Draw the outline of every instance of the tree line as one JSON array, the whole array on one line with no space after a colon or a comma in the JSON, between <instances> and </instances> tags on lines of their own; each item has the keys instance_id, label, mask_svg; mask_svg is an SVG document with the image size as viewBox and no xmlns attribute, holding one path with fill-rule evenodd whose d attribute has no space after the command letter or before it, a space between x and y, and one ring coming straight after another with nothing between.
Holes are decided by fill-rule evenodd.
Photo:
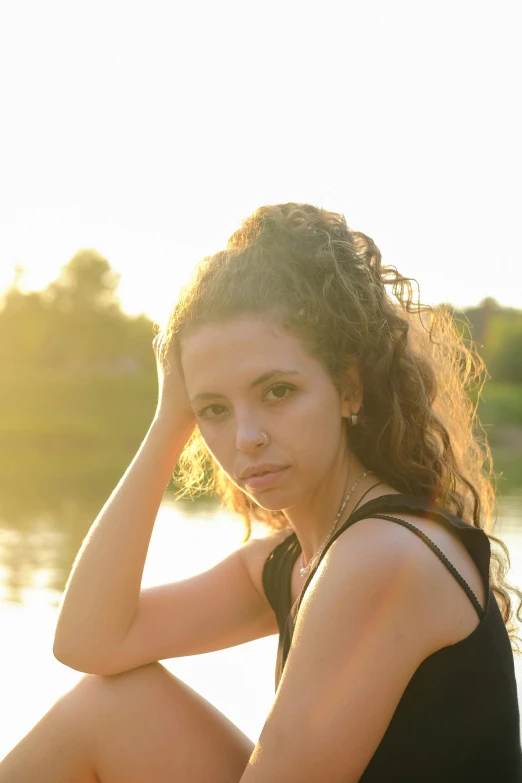
<instances>
[{"instance_id":1,"label":"tree line","mask_svg":"<svg viewBox=\"0 0 522 783\"><path fill-rule=\"evenodd\" d=\"M130 317L122 311L116 294L119 277L112 269L108 260L95 250L84 249L79 251L62 269L58 277L42 291L23 293L18 285L23 271L18 269L13 283L4 296L0 312L0 359L5 371L11 369L19 372L26 366L45 373L102 374L150 371L154 365L151 343L153 333L151 320L145 315ZM461 310L452 309L455 319L467 329L485 362L492 381L522 384L522 310L503 306L488 296L479 305Z\"/></svg>"},{"instance_id":2,"label":"tree line","mask_svg":"<svg viewBox=\"0 0 522 783\"><path fill-rule=\"evenodd\" d=\"M154 359L151 347L153 336L153 323L146 315L129 316L122 311L116 292L120 277L112 269L107 259L94 250L80 250L62 269L57 279L53 281L42 291L23 292L18 285L23 271L18 267L13 283L4 295L0 313L0 360L5 368L20 372L27 368L37 369L40 373L85 374L109 374L119 372L144 371L154 367Z\"/></svg>"},{"instance_id":3,"label":"tree line","mask_svg":"<svg viewBox=\"0 0 522 783\"><path fill-rule=\"evenodd\" d=\"M522 310L510 307L503 307L493 298L487 297L479 305L461 310L453 310L454 318L468 328L479 353L485 362L489 375L494 382L503 383L522 384Z\"/></svg>"}]
</instances>

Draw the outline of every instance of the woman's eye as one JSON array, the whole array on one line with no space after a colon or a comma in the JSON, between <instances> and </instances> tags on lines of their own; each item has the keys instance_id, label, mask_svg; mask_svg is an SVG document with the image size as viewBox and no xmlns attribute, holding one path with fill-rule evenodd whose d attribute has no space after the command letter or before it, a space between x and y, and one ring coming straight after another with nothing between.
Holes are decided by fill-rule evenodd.
<instances>
[{"instance_id":1,"label":"woman's eye","mask_svg":"<svg viewBox=\"0 0 522 783\"><path fill-rule=\"evenodd\" d=\"M208 406L196 412L197 416L205 420L213 420L219 418L222 412L226 410L225 406L216 403ZM268 401L282 401L291 395L286 392L292 393L296 388L292 386L284 383L278 383L271 387L266 394L272 394L276 398Z\"/></svg>"},{"instance_id":2,"label":"woman's eye","mask_svg":"<svg viewBox=\"0 0 522 783\"><path fill-rule=\"evenodd\" d=\"M206 407L196 412L198 416L204 419L214 419L219 416L219 412L215 415L208 415L214 409L224 409L224 405L214 404Z\"/></svg>"},{"instance_id":3,"label":"woman's eye","mask_svg":"<svg viewBox=\"0 0 522 783\"><path fill-rule=\"evenodd\" d=\"M274 393L277 400L285 399L290 395L285 394L281 394L281 392L292 392L295 388L287 384L281 383L273 386L269 389L267 393Z\"/></svg>"}]
</instances>

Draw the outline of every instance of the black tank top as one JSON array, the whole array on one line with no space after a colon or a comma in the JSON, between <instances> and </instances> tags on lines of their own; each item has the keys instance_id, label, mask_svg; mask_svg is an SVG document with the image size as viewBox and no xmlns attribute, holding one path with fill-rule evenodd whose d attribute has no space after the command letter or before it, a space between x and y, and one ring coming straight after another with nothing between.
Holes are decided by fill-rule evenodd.
<instances>
[{"instance_id":1,"label":"black tank top","mask_svg":"<svg viewBox=\"0 0 522 783\"><path fill-rule=\"evenodd\" d=\"M263 574L264 591L277 617L279 636L276 669L276 690L279 683L290 647L298 610L304 593L317 567L328 549L342 532L361 519L378 517L407 527L430 547L466 591L480 618L479 624L469 636L430 655L420 664L406 687L385 734L360 779L361 783L472 783L522 783L522 754L520 740L520 720L512 649L506 628L489 580L490 543L485 531L467 524L440 507L420 498L401 494L384 496L368 502L355 511L333 536L303 586L300 596L291 606L291 573L302 548L294 532L271 552L264 565ZM415 526L392 515L403 512L436 519L455 531L477 565L486 587L487 603L483 610L471 589L434 542Z\"/></svg>"}]
</instances>

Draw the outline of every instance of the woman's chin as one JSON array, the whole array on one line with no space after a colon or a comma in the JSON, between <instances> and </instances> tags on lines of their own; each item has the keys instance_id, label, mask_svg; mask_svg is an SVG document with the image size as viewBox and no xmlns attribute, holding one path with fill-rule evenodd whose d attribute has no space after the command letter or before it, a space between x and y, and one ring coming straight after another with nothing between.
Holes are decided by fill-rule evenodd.
<instances>
[{"instance_id":1,"label":"woman's chin","mask_svg":"<svg viewBox=\"0 0 522 783\"><path fill-rule=\"evenodd\" d=\"M299 498L294 497L290 497L290 493L281 491L276 491L274 490L269 492L265 491L255 492L251 490L245 493L258 506L268 511L283 511L286 509L291 508L298 502Z\"/></svg>"}]
</instances>

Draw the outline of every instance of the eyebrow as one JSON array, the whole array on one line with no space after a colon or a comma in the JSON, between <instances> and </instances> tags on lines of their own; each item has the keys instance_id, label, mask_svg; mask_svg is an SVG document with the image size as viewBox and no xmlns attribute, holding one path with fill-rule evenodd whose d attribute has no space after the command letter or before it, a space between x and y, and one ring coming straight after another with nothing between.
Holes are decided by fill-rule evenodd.
<instances>
[{"instance_id":1,"label":"eyebrow","mask_svg":"<svg viewBox=\"0 0 522 783\"><path fill-rule=\"evenodd\" d=\"M249 389L250 390L274 377L293 375L299 374L299 372L295 370L291 370L273 369L261 375L251 382ZM199 400L223 397L226 396L216 392L203 392L193 396L190 400L191 404Z\"/></svg>"}]
</instances>

